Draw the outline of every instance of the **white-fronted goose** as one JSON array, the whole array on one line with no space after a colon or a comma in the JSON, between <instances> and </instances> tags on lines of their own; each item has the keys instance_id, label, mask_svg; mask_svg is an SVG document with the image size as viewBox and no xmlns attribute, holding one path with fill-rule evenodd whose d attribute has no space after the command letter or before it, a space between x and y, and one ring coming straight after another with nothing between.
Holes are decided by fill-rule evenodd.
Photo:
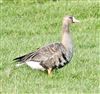
<instances>
[{"instance_id":1,"label":"white-fronted goose","mask_svg":"<svg viewBox=\"0 0 100 94\"><path fill-rule=\"evenodd\" d=\"M80 22L77 20L72 16L65 16L63 20L62 31L62 39L61 43L56 43L50 44L44 47L40 48L37 50L33 52L20 57L15 58L14 60L16 60L16 61L21 63L16 65L17 66L19 66L23 64L26 64L32 68L32 69L47 70L48 74L50 74L51 73L53 69L58 68L60 68L64 66L69 63L72 57L73 53L73 47L69 29L69 26L71 23Z\"/></svg>"}]
</instances>

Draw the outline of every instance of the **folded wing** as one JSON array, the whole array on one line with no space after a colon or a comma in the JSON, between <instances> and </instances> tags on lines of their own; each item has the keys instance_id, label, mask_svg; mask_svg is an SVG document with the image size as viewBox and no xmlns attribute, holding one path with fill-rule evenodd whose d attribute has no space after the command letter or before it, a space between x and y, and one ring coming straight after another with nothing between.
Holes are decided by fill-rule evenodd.
<instances>
[{"instance_id":1,"label":"folded wing","mask_svg":"<svg viewBox=\"0 0 100 94\"><path fill-rule=\"evenodd\" d=\"M41 48L36 51L25 55L14 59L15 60L19 62L22 62L23 63L27 61L33 61L38 62L45 68L49 68L49 67L53 68L58 67L58 68L62 67L67 63L68 63L66 55L66 50L64 46L60 43L53 43L55 44L51 44L47 46Z\"/></svg>"}]
</instances>

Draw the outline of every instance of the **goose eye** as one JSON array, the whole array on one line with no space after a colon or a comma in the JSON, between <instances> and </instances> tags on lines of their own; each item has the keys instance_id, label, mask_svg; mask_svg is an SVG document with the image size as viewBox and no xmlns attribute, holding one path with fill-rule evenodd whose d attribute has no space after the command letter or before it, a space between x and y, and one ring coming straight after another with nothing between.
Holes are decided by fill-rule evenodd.
<instances>
[{"instance_id":1,"label":"goose eye","mask_svg":"<svg viewBox=\"0 0 100 94\"><path fill-rule=\"evenodd\" d=\"M69 17L72 21L73 17L72 16Z\"/></svg>"}]
</instances>

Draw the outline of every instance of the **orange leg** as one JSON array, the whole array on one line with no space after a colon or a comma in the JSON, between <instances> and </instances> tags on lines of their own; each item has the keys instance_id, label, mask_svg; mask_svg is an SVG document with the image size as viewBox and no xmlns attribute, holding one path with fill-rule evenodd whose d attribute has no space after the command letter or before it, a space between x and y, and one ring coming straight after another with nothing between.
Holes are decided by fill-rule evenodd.
<instances>
[{"instance_id":1,"label":"orange leg","mask_svg":"<svg viewBox=\"0 0 100 94\"><path fill-rule=\"evenodd\" d=\"M48 68L47 72L48 70L48 75L51 75L52 69L53 68Z\"/></svg>"}]
</instances>

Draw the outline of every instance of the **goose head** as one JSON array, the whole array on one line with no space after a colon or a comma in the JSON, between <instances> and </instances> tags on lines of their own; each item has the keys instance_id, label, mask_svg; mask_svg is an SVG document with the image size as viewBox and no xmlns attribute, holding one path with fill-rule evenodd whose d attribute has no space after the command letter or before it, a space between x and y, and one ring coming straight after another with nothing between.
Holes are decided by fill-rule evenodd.
<instances>
[{"instance_id":1,"label":"goose head","mask_svg":"<svg viewBox=\"0 0 100 94\"><path fill-rule=\"evenodd\" d=\"M65 16L63 20L64 25L65 24L77 23L81 22L78 20L73 16Z\"/></svg>"}]
</instances>

